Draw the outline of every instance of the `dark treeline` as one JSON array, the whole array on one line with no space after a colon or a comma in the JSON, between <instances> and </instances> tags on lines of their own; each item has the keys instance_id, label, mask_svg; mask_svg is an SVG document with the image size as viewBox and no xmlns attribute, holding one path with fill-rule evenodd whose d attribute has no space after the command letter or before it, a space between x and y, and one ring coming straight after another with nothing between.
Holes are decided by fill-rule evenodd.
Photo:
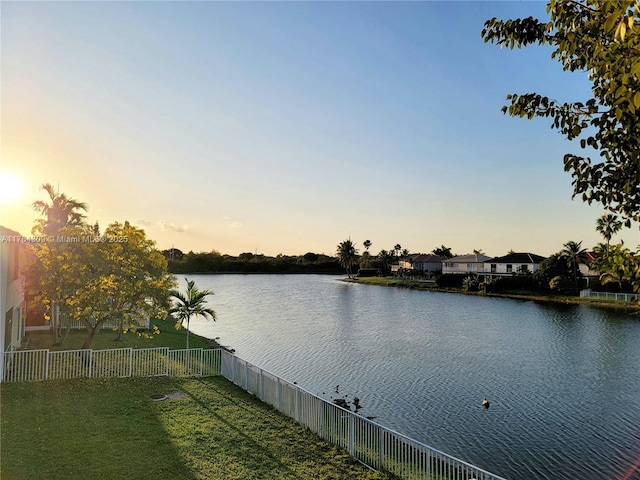
<instances>
[{"instance_id":1,"label":"dark treeline","mask_svg":"<svg viewBox=\"0 0 640 480\"><path fill-rule=\"evenodd\" d=\"M262 254L242 253L237 257L220 253L216 251L195 253L191 252L185 254L178 249L173 248L162 252L168 260L169 271L174 274L189 273L271 273L342 274L343 270L335 257L309 252L303 255L297 256L279 255L275 257L266 256Z\"/></svg>"}]
</instances>

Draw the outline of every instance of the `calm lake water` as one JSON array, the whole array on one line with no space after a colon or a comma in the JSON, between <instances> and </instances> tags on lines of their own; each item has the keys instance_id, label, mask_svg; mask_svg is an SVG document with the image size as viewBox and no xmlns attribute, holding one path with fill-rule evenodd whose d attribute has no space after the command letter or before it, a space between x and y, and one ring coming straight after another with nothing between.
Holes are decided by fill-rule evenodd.
<instances>
[{"instance_id":1,"label":"calm lake water","mask_svg":"<svg viewBox=\"0 0 640 480\"><path fill-rule=\"evenodd\" d=\"M363 415L376 416L377 422L508 479L640 480L640 316L632 314L595 308L368 286L341 282L339 277L308 275L190 275L200 288L209 288L216 294L209 299L219 318L214 324L198 319L191 321L193 331L235 348L240 357L328 399L339 383L341 394L360 396ZM485 396L492 403L488 411L480 405Z\"/></svg>"}]
</instances>

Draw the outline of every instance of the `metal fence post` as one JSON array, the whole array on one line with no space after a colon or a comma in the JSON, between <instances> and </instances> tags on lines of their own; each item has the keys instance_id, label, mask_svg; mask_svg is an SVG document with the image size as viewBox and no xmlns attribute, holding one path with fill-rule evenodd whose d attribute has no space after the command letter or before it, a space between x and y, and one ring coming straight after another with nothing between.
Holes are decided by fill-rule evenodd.
<instances>
[{"instance_id":1,"label":"metal fence post","mask_svg":"<svg viewBox=\"0 0 640 480\"><path fill-rule=\"evenodd\" d=\"M249 363L245 360L244 379L244 390L247 391L249 390L249 386L248 388L249 382Z\"/></svg>"},{"instance_id":2,"label":"metal fence post","mask_svg":"<svg viewBox=\"0 0 640 480\"><path fill-rule=\"evenodd\" d=\"M232 356L232 382L236 384L237 385L236 371L237 367L237 358L234 354L234 356Z\"/></svg>"},{"instance_id":3,"label":"metal fence post","mask_svg":"<svg viewBox=\"0 0 640 480\"><path fill-rule=\"evenodd\" d=\"M377 427L379 432L379 452L380 464L380 468L383 469L385 465L385 454L384 433L385 433L383 428Z\"/></svg>"},{"instance_id":4,"label":"metal fence post","mask_svg":"<svg viewBox=\"0 0 640 480\"><path fill-rule=\"evenodd\" d=\"M349 414L349 449L348 449L351 456L355 456L355 419L353 414Z\"/></svg>"},{"instance_id":5,"label":"metal fence post","mask_svg":"<svg viewBox=\"0 0 640 480\"><path fill-rule=\"evenodd\" d=\"M264 380L263 369L259 368L259 374L258 383L259 383L258 387L259 397L261 401L264 401Z\"/></svg>"}]
</instances>

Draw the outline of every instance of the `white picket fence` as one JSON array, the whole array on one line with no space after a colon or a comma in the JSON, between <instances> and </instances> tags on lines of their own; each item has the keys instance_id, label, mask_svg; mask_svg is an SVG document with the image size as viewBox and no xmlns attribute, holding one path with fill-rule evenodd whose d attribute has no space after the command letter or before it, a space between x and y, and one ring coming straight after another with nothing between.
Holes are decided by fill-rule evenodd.
<instances>
[{"instance_id":1,"label":"white picket fence","mask_svg":"<svg viewBox=\"0 0 640 480\"><path fill-rule=\"evenodd\" d=\"M420 480L506 480L500 477L385 427L356 413L338 406L250 363L224 350L214 349L170 350L166 347L143 349L131 349L54 351L44 350L4 352L4 365L0 380L6 382L35 381L89 377L204 376L221 375L261 400L306 426L320 437L347 450L350 455L371 468L390 472L403 479Z\"/></svg>"},{"instance_id":2,"label":"white picket fence","mask_svg":"<svg viewBox=\"0 0 640 480\"><path fill-rule=\"evenodd\" d=\"M8 382L23 381L35 381L53 379L68 379L86 377L132 377L155 376L209 376L219 374L220 368L220 350L201 349L171 350L167 347L139 349L128 348L101 350L67 350L63 351L35 350L4 352L4 367L0 377L0 381Z\"/></svg>"},{"instance_id":3,"label":"white picket fence","mask_svg":"<svg viewBox=\"0 0 640 480\"><path fill-rule=\"evenodd\" d=\"M627 302L633 302L639 300L638 294L626 293L599 292L595 292L589 289L580 291L580 298L591 298L603 300L611 300Z\"/></svg>"},{"instance_id":4,"label":"white picket fence","mask_svg":"<svg viewBox=\"0 0 640 480\"><path fill-rule=\"evenodd\" d=\"M226 351L221 351L221 374L234 383L276 409L308 427L319 436L334 444L344 448L356 459L377 470L386 470L404 479L419 480L447 479L454 480L504 480L504 478L493 474L385 427L358 414L338 406L250 363Z\"/></svg>"}]
</instances>

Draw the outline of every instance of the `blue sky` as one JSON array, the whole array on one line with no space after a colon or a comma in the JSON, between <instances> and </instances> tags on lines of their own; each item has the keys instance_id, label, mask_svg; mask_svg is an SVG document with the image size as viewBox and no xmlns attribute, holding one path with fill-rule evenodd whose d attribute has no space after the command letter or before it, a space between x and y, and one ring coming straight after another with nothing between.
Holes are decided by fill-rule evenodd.
<instances>
[{"instance_id":1,"label":"blue sky","mask_svg":"<svg viewBox=\"0 0 640 480\"><path fill-rule=\"evenodd\" d=\"M577 149L541 120L512 119L499 112L507 93L539 92L560 100L588 99L589 85L583 75L564 73L545 46L512 51L481 42L482 23L489 18L545 17L545 3L537 2L2 2L2 170L12 172L24 182L24 194L12 204L2 206L0 223L27 234L36 215L27 205L43 196L38 187L47 181L90 205L89 218L104 226L113 221L129 220L144 228L159 247L238 254L247 251L268 254L335 253L336 244L350 236L358 244L370 238L374 253L399 243L413 252L427 252L444 243L460 255L478 249L497 257L511 249L550 255L571 239L590 247L601 241L594 224L602 209L571 200L571 177L563 171L562 156ZM637 224L617 237L632 247L640 243Z\"/></svg>"}]
</instances>

